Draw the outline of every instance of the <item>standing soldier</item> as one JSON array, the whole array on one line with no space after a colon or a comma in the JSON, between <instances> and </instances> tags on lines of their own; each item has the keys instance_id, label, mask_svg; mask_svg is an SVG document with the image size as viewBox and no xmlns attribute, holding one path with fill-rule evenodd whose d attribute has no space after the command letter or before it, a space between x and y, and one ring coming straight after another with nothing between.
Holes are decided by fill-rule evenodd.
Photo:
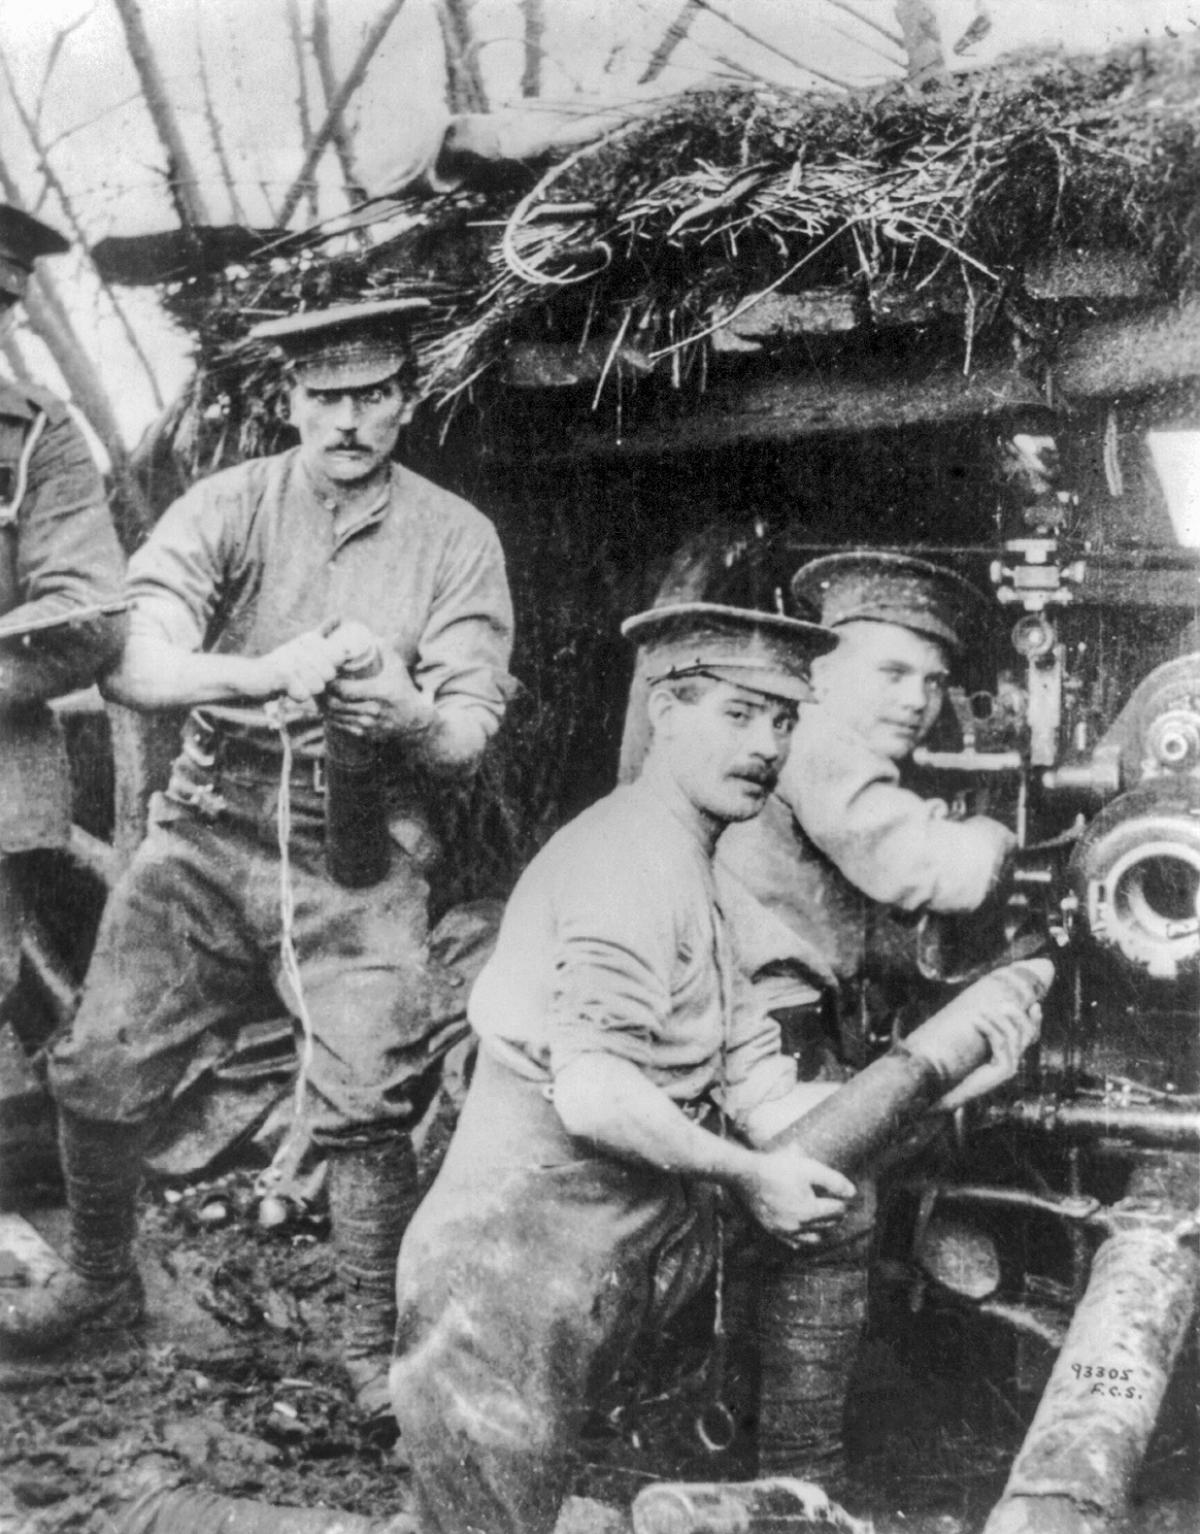
<instances>
[{"instance_id":1,"label":"standing soldier","mask_svg":"<svg viewBox=\"0 0 1200 1534\"><path fill-rule=\"evenodd\" d=\"M90 684L119 654L122 628L100 610L119 603L123 560L108 511L102 481L85 440L65 404L41 388L0 380L0 635L0 691L0 1018L18 982L25 899L23 852L65 844L70 827L71 794L64 740L48 701ZM5 316L23 299L36 259L68 250L67 242L52 229L14 206L0 204L0 316Z\"/></svg>"},{"instance_id":2,"label":"standing soldier","mask_svg":"<svg viewBox=\"0 0 1200 1534\"><path fill-rule=\"evenodd\" d=\"M838 647L813 665L814 702L803 706L787 764L760 818L728 829L718 848L718 864L734 874L767 909L815 950L814 972L836 987L862 978L875 917L885 910L966 914L982 907L1002 882L1016 844L1010 830L986 816L950 819L944 801L922 797L903 782L907 763L935 723L944 703L950 664L984 605L979 593L955 573L920 559L887 553L850 552L816 559L796 572L792 595L839 635ZM797 1357L776 1346L765 1351L759 1433L760 1462L765 1470L838 1480L843 1472L842 1413L866 1308L873 1198L867 1196L834 1242L814 1260L785 1261L766 1284L759 1330L799 1339ZM808 1023L807 1036L795 1040L816 1076L844 1077L849 1055L844 1039L819 1038L821 1007L795 1010Z\"/></svg>"},{"instance_id":3,"label":"standing soldier","mask_svg":"<svg viewBox=\"0 0 1200 1534\"><path fill-rule=\"evenodd\" d=\"M0 1311L0 1333L37 1347L86 1324L130 1322L144 1303L132 1249L142 1145L185 1073L220 1049L223 1030L285 1010L294 1018L306 1061L311 1135L328 1155L332 1243L347 1302L341 1355L361 1409L383 1414L394 1317L394 1258L418 1193L410 1129L430 1102L460 1000L427 951L433 801L470 776L501 719L509 689L511 610L501 550L493 526L471 506L393 461L393 449L418 400L410 322L426 301L403 299L309 313L258 327L258 336L283 348L298 447L230 468L196 485L166 512L130 566L131 631L126 653L106 685L114 699L140 710L191 708L168 788L152 805L150 832L108 905L74 1028L50 1061L71 1224L70 1265L44 1288ZM326 867L326 769L334 736L357 747L355 809L376 798L381 822L337 881ZM344 830L347 805L330 790L329 807Z\"/></svg>"}]
</instances>

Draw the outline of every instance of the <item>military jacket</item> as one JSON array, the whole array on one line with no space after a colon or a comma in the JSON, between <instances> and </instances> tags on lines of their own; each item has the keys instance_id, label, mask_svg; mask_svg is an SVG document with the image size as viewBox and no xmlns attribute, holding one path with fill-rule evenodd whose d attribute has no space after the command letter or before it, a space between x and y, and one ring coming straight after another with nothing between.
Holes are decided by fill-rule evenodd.
<instances>
[{"instance_id":1,"label":"military jacket","mask_svg":"<svg viewBox=\"0 0 1200 1534\"><path fill-rule=\"evenodd\" d=\"M0 626L68 614L73 610L118 600L121 593L123 559L107 506L103 483L85 440L66 406L44 390L0 380ZM119 654L122 626L110 618L0 643L0 854L63 843L70 828L70 786L63 735L48 705L51 699L91 684Z\"/></svg>"}]
</instances>

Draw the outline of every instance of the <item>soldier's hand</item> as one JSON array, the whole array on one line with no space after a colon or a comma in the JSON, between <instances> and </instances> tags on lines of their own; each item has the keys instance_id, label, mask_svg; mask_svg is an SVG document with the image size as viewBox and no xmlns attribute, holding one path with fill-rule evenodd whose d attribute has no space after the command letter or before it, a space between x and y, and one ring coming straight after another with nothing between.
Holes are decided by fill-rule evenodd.
<instances>
[{"instance_id":1,"label":"soldier's hand","mask_svg":"<svg viewBox=\"0 0 1200 1534\"><path fill-rule=\"evenodd\" d=\"M436 722L436 710L415 685L403 660L393 651L382 649L382 667L374 676L359 678L339 675L332 683L327 696L328 715L333 723L350 733L366 738L379 739L421 733Z\"/></svg>"},{"instance_id":2,"label":"soldier's hand","mask_svg":"<svg viewBox=\"0 0 1200 1534\"><path fill-rule=\"evenodd\" d=\"M948 1111L991 1091L1016 1074L1023 1053L1039 1038L1042 1014L1041 1001L1053 980L1054 968L1049 960L1039 958L1005 966L979 979L908 1037L905 1047L929 1060L946 1078L962 1077L935 1106ZM971 1065L986 1050L982 1063Z\"/></svg>"},{"instance_id":3,"label":"soldier's hand","mask_svg":"<svg viewBox=\"0 0 1200 1534\"><path fill-rule=\"evenodd\" d=\"M756 1154L740 1191L750 1213L767 1231L792 1244L807 1245L819 1243L845 1215L848 1202L856 1195L855 1185L840 1173L803 1154L797 1147L788 1145L775 1150Z\"/></svg>"},{"instance_id":4,"label":"soldier's hand","mask_svg":"<svg viewBox=\"0 0 1200 1534\"><path fill-rule=\"evenodd\" d=\"M337 673L340 651L327 629L323 628L305 632L264 655L258 662L262 675L262 697L269 698L285 695L298 704L310 704L319 699Z\"/></svg>"}]
</instances>

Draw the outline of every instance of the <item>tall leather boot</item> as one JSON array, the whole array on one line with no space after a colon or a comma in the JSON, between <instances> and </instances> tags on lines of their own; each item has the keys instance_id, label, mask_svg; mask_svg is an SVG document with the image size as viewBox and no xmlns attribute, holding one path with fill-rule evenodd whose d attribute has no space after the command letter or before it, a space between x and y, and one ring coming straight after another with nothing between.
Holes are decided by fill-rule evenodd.
<instances>
[{"instance_id":1,"label":"tall leather boot","mask_svg":"<svg viewBox=\"0 0 1200 1534\"><path fill-rule=\"evenodd\" d=\"M410 1137L404 1133L378 1141L329 1148L329 1200L335 1263L344 1294L341 1359L362 1413L386 1423L392 1418L388 1381L396 1319L396 1266L401 1239L418 1201L417 1164Z\"/></svg>"},{"instance_id":2,"label":"tall leather boot","mask_svg":"<svg viewBox=\"0 0 1200 1534\"><path fill-rule=\"evenodd\" d=\"M846 1482L844 1419L846 1399L867 1314L867 1243L856 1243L829 1261L799 1255L768 1276L759 1310L760 1380L758 1443L760 1474L795 1476L839 1492Z\"/></svg>"},{"instance_id":3,"label":"tall leather boot","mask_svg":"<svg viewBox=\"0 0 1200 1534\"><path fill-rule=\"evenodd\" d=\"M143 1137L141 1127L88 1120L59 1108L59 1148L70 1222L67 1262L42 1283L30 1288L0 1291L0 1343L31 1352L48 1348L84 1328L112 1328L133 1325L143 1314L144 1294L133 1253Z\"/></svg>"}]
</instances>

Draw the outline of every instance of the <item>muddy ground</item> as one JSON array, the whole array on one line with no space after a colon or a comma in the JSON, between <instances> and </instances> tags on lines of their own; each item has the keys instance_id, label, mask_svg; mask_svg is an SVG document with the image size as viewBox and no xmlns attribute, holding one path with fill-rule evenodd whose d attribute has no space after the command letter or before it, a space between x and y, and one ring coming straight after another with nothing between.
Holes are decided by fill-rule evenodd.
<instances>
[{"instance_id":1,"label":"muddy ground","mask_svg":"<svg viewBox=\"0 0 1200 1534\"><path fill-rule=\"evenodd\" d=\"M111 1534L114 1516L133 1494L155 1484L189 1483L232 1496L390 1516L405 1505L407 1478L394 1453L359 1419L336 1372L336 1324L340 1300L323 1224L318 1217L267 1232L257 1223L252 1171L242 1169L208 1185L148 1191L140 1241L149 1302L148 1321L135 1332L102 1337L38 1360L0 1362L0 1534ZM1000 1489L1037 1397L1014 1388L1010 1358L994 1341L929 1316L907 1326L904 1302L885 1307L865 1350L851 1411L854 1480L843 1501L882 1530L961 1534L980 1528ZM656 1378L621 1382L588 1433L588 1463L579 1490L626 1508L639 1487L652 1478L740 1479L753 1472L749 1416L733 1449L712 1456L699 1447L692 1430L695 1402L686 1385L703 1360L703 1314L687 1333L660 1349ZM1169 1403L1145 1469L1134 1526L1143 1534L1177 1534L1200 1527L1192 1362ZM52 1242L62 1233L63 1213L52 1203L23 1211Z\"/></svg>"}]
</instances>

